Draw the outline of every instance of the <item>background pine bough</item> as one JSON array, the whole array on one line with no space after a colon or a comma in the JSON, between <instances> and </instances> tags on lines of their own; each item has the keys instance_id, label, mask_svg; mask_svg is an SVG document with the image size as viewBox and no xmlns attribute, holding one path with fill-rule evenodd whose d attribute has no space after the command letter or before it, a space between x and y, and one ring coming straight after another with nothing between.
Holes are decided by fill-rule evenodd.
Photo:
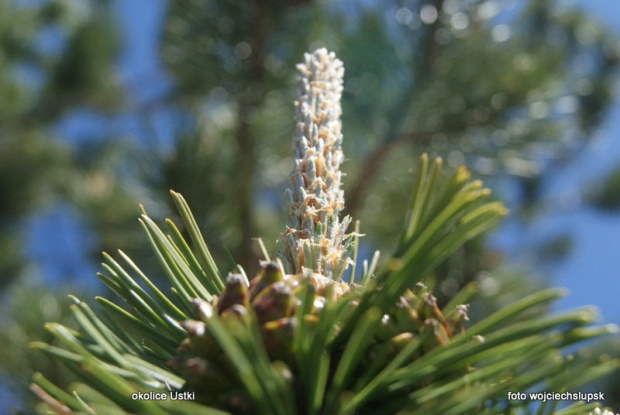
<instances>
[{"instance_id":1,"label":"background pine bough","mask_svg":"<svg viewBox=\"0 0 620 415\"><path fill-rule=\"evenodd\" d=\"M598 405L578 403L558 410L556 401L538 404L507 400L508 391L567 391L618 368L618 360L563 354L564 348L614 331L613 326L589 326L596 318L591 308L546 316L538 312L564 293L559 289L545 290L525 298L462 330L467 311L463 305L476 289L469 285L440 310L423 281L432 287L432 270L465 242L492 227L506 212L501 203L485 201L490 193L462 167L449 175L442 174L440 159L430 162L424 155L419 162L410 213L395 252L382 269L377 271L378 254L356 271L356 232L345 235L350 219L339 220L344 198L340 189L340 95L342 88L342 64L324 50L317 50L301 65L297 107L298 128L294 138L295 164L291 179L293 186L286 194L290 221L283 235L282 261L271 261L266 251L261 273L250 282L241 267L225 278L218 269L182 195L171 193L184 224L181 230L169 219L162 229L144 212L139 220L172 287L169 294L164 293L121 251L119 261L106 254L100 279L126 302L126 308L99 296L100 316L76 297L71 310L80 326L79 332L51 322L46 328L58 338L59 346L40 343L32 345L56 356L84 380L65 392L37 374L31 388L42 399L41 412L74 413L214 414L233 413L296 414L420 413L425 414L507 414L536 413L587 414ZM176 390L195 390L196 402L134 400L131 395L138 391L166 392ZM349 262L353 263L348 283L340 279Z\"/></svg>"}]
</instances>

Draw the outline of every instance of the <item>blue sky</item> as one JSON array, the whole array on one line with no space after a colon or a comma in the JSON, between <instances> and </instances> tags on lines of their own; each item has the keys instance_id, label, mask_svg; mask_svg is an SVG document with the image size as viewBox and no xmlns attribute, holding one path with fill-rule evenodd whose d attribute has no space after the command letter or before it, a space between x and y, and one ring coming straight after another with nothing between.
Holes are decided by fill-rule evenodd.
<instances>
[{"instance_id":1,"label":"blue sky","mask_svg":"<svg viewBox=\"0 0 620 415\"><path fill-rule=\"evenodd\" d=\"M584 305L598 305L605 322L620 324L620 303L617 298L620 294L620 215L604 213L585 207L572 210L550 211L538 226L543 231L549 229L570 229L574 244L571 255L550 269L554 285L568 287L571 295L557 303L557 308L571 308ZM552 178L545 186L551 198L573 197L579 194L579 190L593 183L605 173L610 171L620 163L620 99L616 97L605 122L595 136L595 140L578 157L577 161ZM600 21L610 30L620 36L620 2L612 0L568 0L561 3L576 6L588 11L594 18Z\"/></svg>"}]
</instances>

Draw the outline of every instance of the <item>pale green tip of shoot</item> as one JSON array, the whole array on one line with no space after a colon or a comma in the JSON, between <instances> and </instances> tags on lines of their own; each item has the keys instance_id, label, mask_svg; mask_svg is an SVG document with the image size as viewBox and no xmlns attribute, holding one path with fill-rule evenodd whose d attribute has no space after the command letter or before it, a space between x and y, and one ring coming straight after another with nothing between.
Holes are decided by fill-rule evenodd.
<instances>
[{"instance_id":1,"label":"pale green tip of shoot","mask_svg":"<svg viewBox=\"0 0 620 415\"><path fill-rule=\"evenodd\" d=\"M620 332L620 328L618 325L614 324L608 324L604 326L605 330L610 334L616 334Z\"/></svg>"}]
</instances>

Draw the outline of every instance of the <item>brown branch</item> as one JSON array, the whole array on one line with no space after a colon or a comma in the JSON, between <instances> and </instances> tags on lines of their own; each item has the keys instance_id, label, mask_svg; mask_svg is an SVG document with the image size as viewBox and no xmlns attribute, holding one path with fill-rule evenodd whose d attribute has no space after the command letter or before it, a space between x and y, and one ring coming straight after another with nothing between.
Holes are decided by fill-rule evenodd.
<instances>
[{"instance_id":1,"label":"brown branch","mask_svg":"<svg viewBox=\"0 0 620 415\"><path fill-rule=\"evenodd\" d=\"M353 217L355 217L363 202L370 185L379 169L384 159L396 141L393 141L377 147L366 156L362 164L363 166L361 171L357 176L354 183L346 194L346 203L344 213Z\"/></svg>"},{"instance_id":2,"label":"brown branch","mask_svg":"<svg viewBox=\"0 0 620 415\"><path fill-rule=\"evenodd\" d=\"M255 89L261 88L265 74L264 65L265 53L264 49L269 27L270 14L265 2L257 1L254 6L253 23L253 29L248 40L251 48L251 52L247 75L248 75L247 84L239 99L238 128L235 137L237 148L237 172L234 191L239 208L239 225L241 233L241 244L236 253L235 257L250 274L257 268L258 256L253 240L256 235L256 226L253 213L254 183L257 166L253 133L251 129L248 113L254 110L262 101L264 93Z\"/></svg>"},{"instance_id":3,"label":"brown branch","mask_svg":"<svg viewBox=\"0 0 620 415\"><path fill-rule=\"evenodd\" d=\"M366 194L375 177L389 153L392 149L400 144L405 143L420 147L424 147L433 133L421 132L419 133L410 132L400 135L398 138L388 141L384 144L377 147L373 150L364 158L362 171L357 175L354 183L349 189L346 194L346 199L345 214L355 217L361 208L366 197Z\"/></svg>"},{"instance_id":4,"label":"brown branch","mask_svg":"<svg viewBox=\"0 0 620 415\"><path fill-rule=\"evenodd\" d=\"M418 46L420 53L417 66L412 67L412 76L415 80L403 93L390 114L393 114L389 122L390 128L382 140L380 145L370 152L364 159L361 171L347 195L347 203L345 213L354 217L362 206L369 186L382 165L391 148L397 143L402 141L406 138L412 141L416 141L420 138L430 136L426 134L407 133L403 134L399 133L401 125L407 114L407 110L413 99L414 93L418 86L423 84L429 77L435 60L436 48L435 35L441 24L439 17L435 22L426 26L426 29L421 37ZM442 8L444 0L432 0L433 5L438 11Z\"/></svg>"}]
</instances>

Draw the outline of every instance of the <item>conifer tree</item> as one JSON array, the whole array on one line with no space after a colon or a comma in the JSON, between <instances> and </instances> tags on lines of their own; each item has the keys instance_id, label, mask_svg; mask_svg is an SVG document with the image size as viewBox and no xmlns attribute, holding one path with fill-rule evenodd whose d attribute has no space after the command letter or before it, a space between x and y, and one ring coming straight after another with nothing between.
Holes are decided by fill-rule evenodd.
<instances>
[{"instance_id":1,"label":"conifer tree","mask_svg":"<svg viewBox=\"0 0 620 415\"><path fill-rule=\"evenodd\" d=\"M492 187L509 175L521 183L520 207L512 213L524 219L539 213L540 182L546 173L538 149L566 161L589 141L606 112L618 56L615 39L581 13L542 1L527 1L506 20L501 20L504 1L451 1L387 2L380 7L354 7L347 9L320 1L276 2L170 1L165 12L159 50L172 86L152 101L119 103L123 94L111 68L118 56L118 33L105 2L76 2L53 0L34 10L14 2L0 0L1 73L0 78L0 182L0 211L0 260L2 281L18 281L24 267L18 241L24 221L48 202L68 201L97 235L91 256L99 261L100 252L123 248L158 285L164 274L148 254L148 246L133 225L137 203L144 202L156 220L168 215L178 222L180 218L165 192L170 188L178 190L188 201L220 268L229 270L238 260L252 276L258 271L261 254L251 239L261 234L269 252L274 252L284 219L277 216L281 188L287 184L290 130L294 130L291 85L299 56L314 45L329 45L347 65L343 99L347 162L343 164L347 202L343 214L362 219L363 242L389 253L407 207L403 195L409 193L415 162L423 152L443 157L450 170L465 162ZM477 321L491 305L498 309L519 297L519 290L537 291L540 285L509 269L493 270L498 255L489 253L481 236L463 245L435 269L436 286L431 288L441 306L447 305L456 292L484 273L503 288L498 295L472 301L471 318ZM135 139L154 143L146 150L133 145L116 146L108 141L76 150L56 140L58 123L78 108L110 119L130 117L148 133ZM39 326L23 309L5 313L21 320L4 321L2 343L11 348L13 380L32 364L24 357L24 334ZM62 49L51 52L37 44L42 29L50 28L64 40ZM163 150L153 142L161 119L168 119L175 141ZM15 69L26 67L44 75L36 82L24 82ZM29 290L12 284L11 294ZM593 64L586 68L578 67L584 58ZM543 306L531 315L544 316ZM59 314L50 314L45 319L59 320ZM29 334L30 340L43 338L41 334ZM124 92L136 87L129 82Z\"/></svg>"}]
</instances>

